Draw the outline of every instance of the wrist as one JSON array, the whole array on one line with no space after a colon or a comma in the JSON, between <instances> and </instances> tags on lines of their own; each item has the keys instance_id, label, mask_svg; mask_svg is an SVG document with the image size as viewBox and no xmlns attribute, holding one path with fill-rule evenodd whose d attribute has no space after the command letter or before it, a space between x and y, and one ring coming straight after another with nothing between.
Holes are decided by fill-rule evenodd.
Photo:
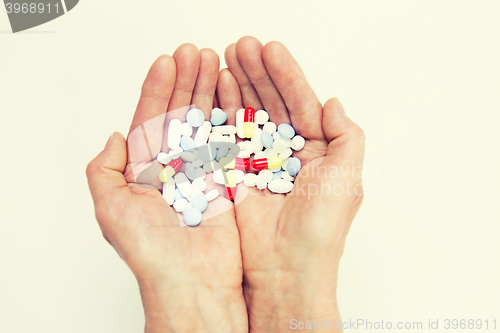
<instances>
[{"instance_id":1,"label":"wrist","mask_svg":"<svg viewBox=\"0 0 500 333\"><path fill-rule=\"evenodd\" d=\"M246 332L248 324L236 322L233 318L240 318L238 311L244 301L241 289L238 298L234 292L214 290L207 286L189 283L172 285L139 282L145 314L145 333L186 332L194 333L203 332Z\"/></svg>"}]
</instances>

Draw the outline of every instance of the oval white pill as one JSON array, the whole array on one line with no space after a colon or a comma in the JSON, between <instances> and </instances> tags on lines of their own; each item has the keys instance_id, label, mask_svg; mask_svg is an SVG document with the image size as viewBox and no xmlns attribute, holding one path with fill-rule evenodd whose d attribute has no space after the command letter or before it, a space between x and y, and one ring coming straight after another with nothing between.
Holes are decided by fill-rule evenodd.
<instances>
[{"instance_id":1,"label":"oval white pill","mask_svg":"<svg viewBox=\"0 0 500 333\"><path fill-rule=\"evenodd\" d=\"M218 183L219 184L224 185L225 183L224 175L222 170L220 168L213 171L213 178L214 182Z\"/></svg>"},{"instance_id":2,"label":"oval white pill","mask_svg":"<svg viewBox=\"0 0 500 333\"><path fill-rule=\"evenodd\" d=\"M263 110L257 110L255 114L255 122L260 125L264 125L269 119L269 115L267 111Z\"/></svg>"},{"instance_id":3,"label":"oval white pill","mask_svg":"<svg viewBox=\"0 0 500 333\"><path fill-rule=\"evenodd\" d=\"M223 134L216 132L211 132L209 136L209 142L225 142L225 138L224 138Z\"/></svg>"},{"instance_id":4,"label":"oval white pill","mask_svg":"<svg viewBox=\"0 0 500 333\"><path fill-rule=\"evenodd\" d=\"M301 150L304 146L305 144L305 140L302 136L298 135L296 135L292 138L291 143L291 148L296 151L297 151Z\"/></svg>"},{"instance_id":5,"label":"oval white pill","mask_svg":"<svg viewBox=\"0 0 500 333\"><path fill-rule=\"evenodd\" d=\"M293 187L293 183L289 181L282 179L274 179L269 182L268 187L271 192L277 193L281 193L281 194L290 192L291 191Z\"/></svg>"},{"instance_id":6,"label":"oval white pill","mask_svg":"<svg viewBox=\"0 0 500 333\"><path fill-rule=\"evenodd\" d=\"M178 212L182 212L188 208L188 202L186 199L182 198L174 202L173 205L174 209Z\"/></svg>"},{"instance_id":7,"label":"oval white pill","mask_svg":"<svg viewBox=\"0 0 500 333\"><path fill-rule=\"evenodd\" d=\"M254 159L258 159L267 158L268 156L266 152L264 151L259 151L255 153L254 158Z\"/></svg>"},{"instance_id":8,"label":"oval white pill","mask_svg":"<svg viewBox=\"0 0 500 333\"><path fill-rule=\"evenodd\" d=\"M205 196L206 197L208 201L212 201L213 200L219 196L219 193L217 189L212 189L212 190L206 193Z\"/></svg>"},{"instance_id":9,"label":"oval white pill","mask_svg":"<svg viewBox=\"0 0 500 333\"><path fill-rule=\"evenodd\" d=\"M257 179L257 175L252 173L246 173L244 177L243 182L246 186L251 187L255 186L256 184Z\"/></svg>"},{"instance_id":10,"label":"oval white pill","mask_svg":"<svg viewBox=\"0 0 500 333\"><path fill-rule=\"evenodd\" d=\"M205 162L201 159L197 159L192 162L193 167L198 168L198 167L202 167L203 166Z\"/></svg>"},{"instance_id":11,"label":"oval white pill","mask_svg":"<svg viewBox=\"0 0 500 333\"><path fill-rule=\"evenodd\" d=\"M237 133L237 129L236 126L230 125L224 125L220 126L214 126L212 129L213 132L224 134L235 134Z\"/></svg>"},{"instance_id":12,"label":"oval white pill","mask_svg":"<svg viewBox=\"0 0 500 333\"><path fill-rule=\"evenodd\" d=\"M267 182L270 182L273 178L273 172L270 170L261 170L258 175L259 178Z\"/></svg>"},{"instance_id":13,"label":"oval white pill","mask_svg":"<svg viewBox=\"0 0 500 333\"><path fill-rule=\"evenodd\" d=\"M206 162L203 164L203 168L207 174L212 172L213 170L212 163L214 162Z\"/></svg>"},{"instance_id":14,"label":"oval white pill","mask_svg":"<svg viewBox=\"0 0 500 333\"><path fill-rule=\"evenodd\" d=\"M178 119L172 119L169 123L168 129L167 140L167 144L170 149L174 149L179 148L181 136L181 121Z\"/></svg>"},{"instance_id":15,"label":"oval white pill","mask_svg":"<svg viewBox=\"0 0 500 333\"><path fill-rule=\"evenodd\" d=\"M238 184L242 182L243 182L244 176L245 176L245 172L241 170L235 170L236 178L236 183Z\"/></svg>"},{"instance_id":16,"label":"oval white pill","mask_svg":"<svg viewBox=\"0 0 500 333\"><path fill-rule=\"evenodd\" d=\"M294 179L295 178L291 176L287 173L289 172L283 171L281 175L281 178L288 181L293 181Z\"/></svg>"},{"instance_id":17,"label":"oval white pill","mask_svg":"<svg viewBox=\"0 0 500 333\"><path fill-rule=\"evenodd\" d=\"M199 179L203 180L205 178L206 174L206 173L203 168L196 168L195 171L195 179Z\"/></svg>"},{"instance_id":18,"label":"oval white pill","mask_svg":"<svg viewBox=\"0 0 500 333\"><path fill-rule=\"evenodd\" d=\"M209 121L205 121L198 129L195 136L194 142L196 147L199 147L207 143L210 134L212 129L212 125Z\"/></svg>"},{"instance_id":19,"label":"oval white pill","mask_svg":"<svg viewBox=\"0 0 500 333\"><path fill-rule=\"evenodd\" d=\"M257 177L256 181L256 185L259 190L267 189L266 188L268 183L263 179L262 179L259 177Z\"/></svg>"},{"instance_id":20,"label":"oval white pill","mask_svg":"<svg viewBox=\"0 0 500 333\"><path fill-rule=\"evenodd\" d=\"M273 150L268 148L269 149L265 149L264 151L266 154L268 158L273 157L278 157L278 153Z\"/></svg>"},{"instance_id":21,"label":"oval white pill","mask_svg":"<svg viewBox=\"0 0 500 333\"><path fill-rule=\"evenodd\" d=\"M194 153L187 151L185 153L184 151L180 157L182 161L187 162L193 162L195 161L195 157Z\"/></svg>"},{"instance_id":22,"label":"oval white pill","mask_svg":"<svg viewBox=\"0 0 500 333\"><path fill-rule=\"evenodd\" d=\"M179 172L174 175L174 179L178 189L184 197L189 197L193 191L193 188L187 177L184 173L180 172Z\"/></svg>"}]
</instances>

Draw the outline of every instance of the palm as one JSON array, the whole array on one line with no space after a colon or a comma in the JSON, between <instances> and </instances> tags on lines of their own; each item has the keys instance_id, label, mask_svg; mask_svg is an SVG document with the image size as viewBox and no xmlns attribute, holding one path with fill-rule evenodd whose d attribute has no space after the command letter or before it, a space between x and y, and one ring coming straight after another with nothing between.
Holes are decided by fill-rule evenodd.
<instances>
[{"instance_id":1,"label":"palm","mask_svg":"<svg viewBox=\"0 0 500 333\"><path fill-rule=\"evenodd\" d=\"M127 148L116 153L123 164L108 168L120 171L112 174L116 184L114 189L107 189L110 202L103 203L104 200L96 200L96 215L104 235L132 270L139 281L167 281L177 286L192 285L201 293L224 300L231 300L227 306L233 321L239 323L243 332L246 325L247 317L241 289L242 277L242 267L239 236L234 215L234 205L222 196L212 201L203 215L203 223L196 228L181 227L182 217L169 206L158 190L162 188L157 175L163 167L155 158L160 151L168 152L166 145L166 123L174 117L184 121L188 105L194 104L208 116L213 106L219 63L218 56L210 49L198 51L194 45L186 44L178 48L173 57L163 56L154 63L144 83L140 100L128 135ZM207 190L219 187L208 174L206 178ZM207 322L220 320L218 318L208 318Z\"/></svg>"},{"instance_id":2,"label":"palm","mask_svg":"<svg viewBox=\"0 0 500 333\"><path fill-rule=\"evenodd\" d=\"M323 252L328 245L332 249L341 248L353 217L361 201L362 196L350 196L345 193L339 195L320 193L322 184L327 184L333 189L337 184L343 186L360 184L360 177L340 173L338 177L311 172L321 167L329 170L334 166L340 169L361 165L363 152L362 133L358 126L340 121L338 100L331 100L323 108L305 79L300 68L283 45L273 42L264 47L254 38L246 37L227 48L225 57L230 71L223 70L219 78L218 89L219 101L222 107L238 108L251 106L256 109L264 108L270 113L270 121L277 123L291 123L306 140L305 148L293 155L301 160L303 168L297 177L293 190L287 195L273 194L267 190L261 191L255 188L246 189L240 184L237 193L249 193L236 196L236 212L238 227L240 231L246 287L257 288L290 272L300 273L307 265L311 255L316 255L309 250L316 244ZM345 211L353 212L348 216L339 216ZM315 194L310 191L315 188L319 189Z\"/></svg>"}]
</instances>

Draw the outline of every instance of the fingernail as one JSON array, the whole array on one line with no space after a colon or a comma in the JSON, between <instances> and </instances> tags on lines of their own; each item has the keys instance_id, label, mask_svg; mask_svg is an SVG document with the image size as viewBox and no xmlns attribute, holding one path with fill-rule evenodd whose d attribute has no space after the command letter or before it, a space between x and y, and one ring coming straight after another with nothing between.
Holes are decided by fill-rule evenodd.
<instances>
[{"instance_id":1,"label":"fingernail","mask_svg":"<svg viewBox=\"0 0 500 333\"><path fill-rule=\"evenodd\" d=\"M106 147L109 145L114 135L114 133L112 133L108 139L105 146Z\"/></svg>"}]
</instances>

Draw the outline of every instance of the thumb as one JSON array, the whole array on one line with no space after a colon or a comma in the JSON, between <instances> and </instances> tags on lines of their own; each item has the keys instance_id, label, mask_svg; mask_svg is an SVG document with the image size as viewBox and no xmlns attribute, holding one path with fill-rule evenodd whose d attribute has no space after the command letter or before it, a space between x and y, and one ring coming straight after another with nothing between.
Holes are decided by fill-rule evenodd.
<instances>
[{"instance_id":1,"label":"thumb","mask_svg":"<svg viewBox=\"0 0 500 333\"><path fill-rule=\"evenodd\" d=\"M322 122L324 134L329 142L326 156L322 164L328 167L355 168L352 170L343 170L345 175L347 171L353 171L357 173L362 170L363 164L365 145L365 135L362 129L347 116L341 103L337 98L331 98L325 104L323 110L323 118Z\"/></svg>"},{"instance_id":2,"label":"thumb","mask_svg":"<svg viewBox=\"0 0 500 333\"><path fill-rule=\"evenodd\" d=\"M128 189L123 173L125 168L127 159L126 142L122 134L118 132L114 132L109 138L103 151L88 164L86 171L89 186L97 212L100 207L108 205L116 190L124 187Z\"/></svg>"}]
</instances>

